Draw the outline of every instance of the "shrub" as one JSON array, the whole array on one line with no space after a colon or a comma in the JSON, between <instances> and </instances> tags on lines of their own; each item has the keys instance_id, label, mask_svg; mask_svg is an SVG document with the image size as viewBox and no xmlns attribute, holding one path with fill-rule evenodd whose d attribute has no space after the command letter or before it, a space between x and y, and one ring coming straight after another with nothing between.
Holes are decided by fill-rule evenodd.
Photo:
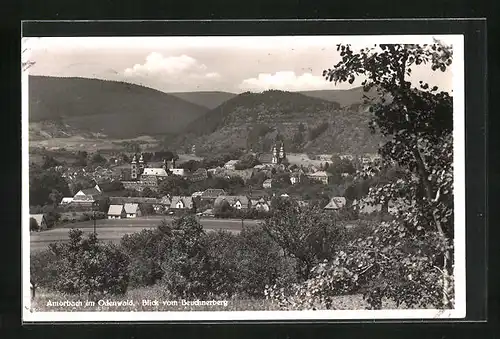
<instances>
[{"instance_id":1,"label":"shrub","mask_svg":"<svg viewBox=\"0 0 500 339\"><path fill-rule=\"evenodd\" d=\"M49 246L49 251L35 256L31 274L33 280L46 284L50 283L50 287L59 292L74 294L84 294L90 297L96 297L108 295L121 295L126 292L128 284L128 276L127 272L128 258L113 244L101 244L93 233L84 238L82 230L69 230L69 243L54 243ZM48 263L45 268L41 267L44 262Z\"/></svg>"}]
</instances>

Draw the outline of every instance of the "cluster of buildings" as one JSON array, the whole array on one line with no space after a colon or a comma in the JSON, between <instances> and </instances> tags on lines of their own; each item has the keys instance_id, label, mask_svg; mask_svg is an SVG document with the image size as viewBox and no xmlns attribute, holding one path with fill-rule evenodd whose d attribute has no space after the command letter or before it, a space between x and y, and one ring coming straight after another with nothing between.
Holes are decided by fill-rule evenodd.
<instances>
[{"instance_id":1,"label":"cluster of buildings","mask_svg":"<svg viewBox=\"0 0 500 339\"><path fill-rule=\"evenodd\" d=\"M173 175L183 177L193 182L202 181L208 178L208 170L201 168L191 173L189 170L176 167L175 160L169 161L164 160L161 166L153 164L147 164L141 154L138 160L135 154L132 160L128 171L122 171L121 180L125 189L131 189L141 191L146 187L156 191L160 183L166 178Z\"/></svg>"}]
</instances>

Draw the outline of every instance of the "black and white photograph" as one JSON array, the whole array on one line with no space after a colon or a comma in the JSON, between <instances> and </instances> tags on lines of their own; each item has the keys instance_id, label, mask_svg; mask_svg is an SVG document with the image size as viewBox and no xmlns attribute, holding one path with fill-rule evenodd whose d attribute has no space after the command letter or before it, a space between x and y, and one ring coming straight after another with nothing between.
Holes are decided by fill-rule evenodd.
<instances>
[{"instance_id":1,"label":"black and white photograph","mask_svg":"<svg viewBox=\"0 0 500 339\"><path fill-rule=\"evenodd\" d=\"M464 41L462 35L293 35L285 36L124 36L36 37L22 38L22 248L23 320L37 322L88 321L340 320L465 318L466 314L465 205Z\"/></svg>"}]
</instances>

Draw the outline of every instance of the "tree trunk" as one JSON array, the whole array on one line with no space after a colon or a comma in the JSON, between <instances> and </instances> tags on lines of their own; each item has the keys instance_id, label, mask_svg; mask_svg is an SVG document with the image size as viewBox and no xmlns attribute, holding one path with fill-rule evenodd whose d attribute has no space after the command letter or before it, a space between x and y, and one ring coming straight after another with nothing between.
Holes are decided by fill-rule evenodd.
<instances>
[{"instance_id":1,"label":"tree trunk","mask_svg":"<svg viewBox=\"0 0 500 339\"><path fill-rule=\"evenodd\" d=\"M433 201L434 197L434 193L431 184L428 179L428 175L427 170L421 156L419 148L417 144L413 152L417 165L418 172L424 186L426 197L429 201ZM442 271L443 286L442 287L442 299L443 307L452 307L447 292L449 288L448 280L450 275L448 271L448 265L450 258L450 252L447 248L444 253ZM448 246L448 240L440 222L437 218L434 211L433 211L432 215L438 232L446 244Z\"/></svg>"}]
</instances>

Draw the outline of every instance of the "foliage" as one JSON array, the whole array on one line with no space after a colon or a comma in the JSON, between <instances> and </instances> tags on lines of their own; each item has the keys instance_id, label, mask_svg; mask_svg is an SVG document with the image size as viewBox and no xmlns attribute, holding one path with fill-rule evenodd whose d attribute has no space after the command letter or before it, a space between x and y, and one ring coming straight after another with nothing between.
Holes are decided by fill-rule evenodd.
<instances>
[{"instance_id":1,"label":"foliage","mask_svg":"<svg viewBox=\"0 0 500 339\"><path fill-rule=\"evenodd\" d=\"M327 130L330 124L326 121L315 127L311 127L309 130L309 134L308 135L309 141L315 140L316 138Z\"/></svg>"},{"instance_id":2,"label":"foliage","mask_svg":"<svg viewBox=\"0 0 500 339\"><path fill-rule=\"evenodd\" d=\"M64 178L56 171L52 169L47 169L45 170L36 165L31 165L29 171L29 195L30 205L39 205L52 204L58 201L60 197L69 195L70 194L68 185Z\"/></svg>"},{"instance_id":3,"label":"foliage","mask_svg":"<svg viewBox=\"0 0 500 339\"><path fill-rule=\"evenodd\" d=\"M61 165L61 163L51 156L44 156L43 159L42 169L46 169L53 168L57 166Z\"/></svg>"},{"instance_id":4,"label":"foliage","mask_svg":"<svg viewBox=\"0 0 500 339\"><path fill-rule=\"evenodd\" d=\"M71 229L69 233L69 243L54 243L49 245L49 251L34 254L34 258L32 262L31 280L39 283L40 286L48 287L63 293L82 294L94 297L125 294L128 283L127 268L128 262L126 257L121 253L117 247L111 244L101 244L93 233L84 238L82 230Z\"/></svg>"},{"instance_id":5,"label":"foliage","mask_svg":"<svg viewBox=\"0 0 500 339\"><path fill-rule=\"evenodd\" d=\"M40 226L36 220L37 219L31 218L30 219L30 231L35 231L39 230Z\"/></svg>"},{"instance_id":6,"label":"foliage","mask_svg":"<svg viewBox=\"0 0 500 339\"><path fill-rule=\"evenodd\" d=\"M344 230L336 225L333 214L323 212L320 207L316 206L305 208L300 208L292 199L283 199L277 198L272 201L272 212L270 217L266 219L263 226L265 230L273 240L283 248L286 254L298 259L298 273L301 278L305 280L309 278L311 269L321 261L331 259L337 247L342 245L344 234Z\"/></svg>"},{"instance_id":7,"label":"foliage","mask_svg":"<svg viewBox=\"0 0 500 339\"><path fill-rule=\"evenodd\" d=\"M163 223L159 229L169 241L168 255L164 259L161 265L163 273L162 284L168 292L175 296L183 298L201 298L208 297L211 293L214 276L212 273L210 262L206 247L204 243L204 234L203 227L194 216L187 215L174 220L171 224Z\"/></svg>"},{"instance_id":8,"label":"foliage","mask_svg":"<svg viewBox=\"0 0 500 339\"><path fill-rule=\"evenodd\" d=\"M369 190L368 203L373 204L394 201L398 203L398 213L395 220L383 225L387 233L383 235L384 241L376 241L372 246L377 254L387 250L390 255L386 261L378 261L382 287L371 289L367 296L374 307L378 307L381 296L402 300L408 304L413 304L415 299L420 299L438 307L453 307L453 259L451 255L453 234L453 144L452 135L453 117L452 96L421 81L418 89L405 79L416 65L430 65L433 71L440 70L444 72L452 62L452 48L437 41L430 45L381 45L354 52L349 45L338 45L342 60L333 68L323 73L331 81L352 83L357 76L365 76L363 84L365 92L375 87L383 99L378 103L373 104L370 109L373 114L372 128L391 138L379 149L384 163L369 166L359 173L361 178L368 178L386 169L392 164L397 164L403 172L396 181L383 182ZM418 279L418 287L412 283L402 287L395 282L402 269L399 265L408 263L422 268L424 277ZM423 257L407 249L410 245L431 248ZM429 293L438 287L438 293ZM410 272L412 277L418 273Z\"/></svg>"},{"instance_id":9,"label":"foliage","mask_svg":"<svg viewBox=\"0 0 500 339\"><path fill-rule=\"evenodd\" d=\"M260 162L257 157L251 154L245 154L239 158L239 160L235 167L236 170L242 170L252 168L255 166L260 164Z\"/></svg>"},{"instance_id":10,"label":"foliage","mask_svg":"<svg viewBox=\"0 0 500 339\"><path fill-rule=\"evenodd\" d=\"M161 195L167 195L169 194L173 196L183 195L187 195L189 191L189 182L183 178L178 176L169 176L160 182L158 190Z\"/></svg>"},{"instance_id":11,"label":"foliage","mask_svg":"<svg viewBox=\"0 0 500 339\"><path fill-rule=\"evenodd\" d=\"M99 153L97 152L98 153L94 153L91 158L91 164L97 164L101 165L106 163L107 160Z\"/></svg>"}]
</instances>

